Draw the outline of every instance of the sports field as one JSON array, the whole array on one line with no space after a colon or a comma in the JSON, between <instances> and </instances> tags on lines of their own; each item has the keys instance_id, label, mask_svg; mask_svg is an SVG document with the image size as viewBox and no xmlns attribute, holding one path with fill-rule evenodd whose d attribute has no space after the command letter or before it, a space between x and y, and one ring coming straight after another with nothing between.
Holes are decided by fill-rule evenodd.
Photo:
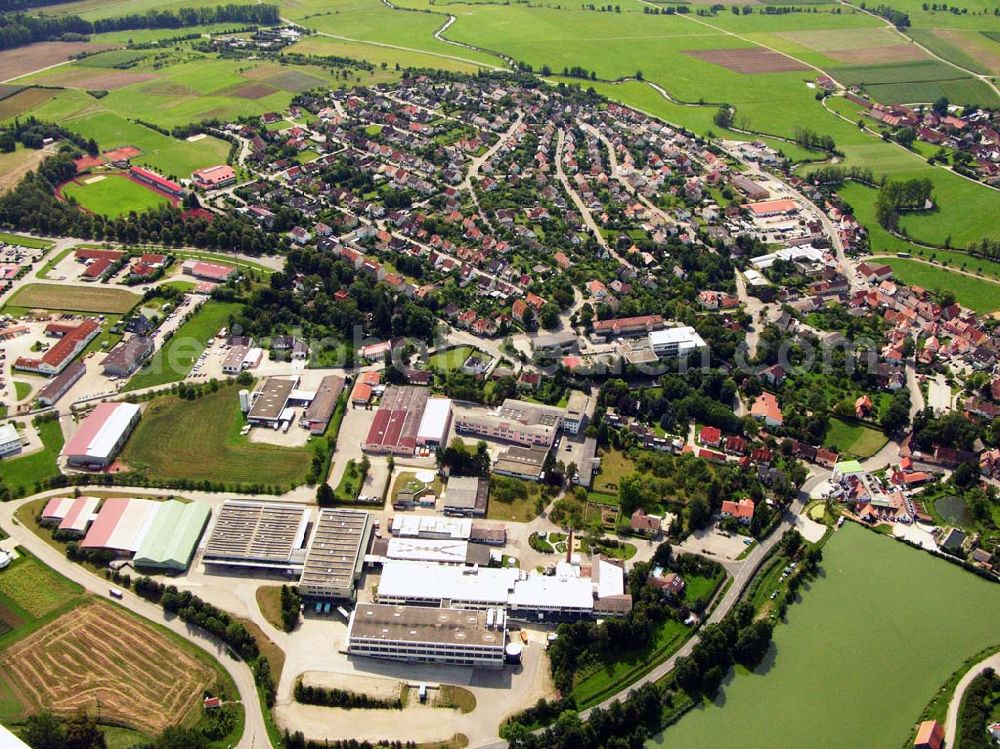
<instances>
[{"instance_id":1,"label":"sports field","mask_svg":"<svg viewBox=\"0 0 1000 749\"><path fill-rule=\"evenodd\" d=\"M151 402L122 455L123 460L131 469L145 473L151 479L171 482L182 480L221 482L227 484L289 486L303 481L310 468L313 451L308 448L291 448L255 443L239 434L244 421L239 411L238 386L227 386L192 401L182 400L173 396L164 396Z\"/></svg>"},{"instance_id":2,"label":"sports field","mask_svg":"<svg viewBox=\"0 0 1000 749\"><path fill-rule=\"evenodd\" d=\"M194 363L201 354L207 342L223 328L228 326L230 317L240 310L240 304L207 301L191 317L178 328L174 334L139 371L134 374L125 387L126 391L168 384L181 381L190 373Z\"/></svg>"},{"instance_id":3,"label":"sports field","mask_svg":"<svg viewBox=\"0 0 1000 749\"><path fill-rule=\"evenodd\" d=\"M80 206L91 213L113 217L125 216L132 212L140 213L146 210L169 204L171 202L165 195L138 183L121 174L86 176L64 185L61 190L64 197L76 200Z\"/></svg>"},{"instance_id":4,"label":"sports field","mask_svg":"<svg viewBox=\"0 0 1000 749\"><path fill-rule=\"evenodd\" d=\"M56 284L35 283L26 285L17 291L8 301L11 306L32 309L57 310L90 313L114 313L121 314L131 310L139 300L139 296L124 289L104 286L65 286Z\"/></svg>"},{"instance_id":5,"label":"sports field","mask_svg":"<svg viewBox=\"0 0 1000 749\"><path fill-rule=\"evenodd\" d=\"M694 710L646 745L650 749L673 746L694 749L805 747L900 749L918 716L938 688L967 657L1000 642L1000 588L939 559L849 523L824 546L823 573L803 590L803 600L789 608L787 623L776 627L771 655L755 674L740 673L723 687L720 704Z\"/></svg>"}]
</instances>

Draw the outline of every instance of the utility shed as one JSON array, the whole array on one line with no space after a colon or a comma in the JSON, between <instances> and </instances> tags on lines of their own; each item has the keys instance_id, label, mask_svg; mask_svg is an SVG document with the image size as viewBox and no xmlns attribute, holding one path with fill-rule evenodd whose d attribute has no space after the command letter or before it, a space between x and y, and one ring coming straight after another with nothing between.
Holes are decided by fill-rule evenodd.
<instances>
[{"instance_id":1,"label":"utility shed","mask_svg":"<svg viewBox=\"0 0 1000 749\"><path fill-rule=\"evenodd\" d=\"M134 561L136 566L171 571L182 572L188 569L199 541L211 515L210 506L200 502L183 503L176 500L169 500L160 504L153 522L135 554Z\"/></svg>"}]
</instances>

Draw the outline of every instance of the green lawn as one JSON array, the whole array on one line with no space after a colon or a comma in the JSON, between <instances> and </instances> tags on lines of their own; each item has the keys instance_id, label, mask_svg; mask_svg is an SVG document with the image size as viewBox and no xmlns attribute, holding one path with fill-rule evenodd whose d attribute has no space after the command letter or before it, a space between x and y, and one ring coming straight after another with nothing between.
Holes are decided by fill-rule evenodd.
<instances>
[{"instance_id":1,"label":"green lawn","mask_svg":"<svg viewBox=\"0 0 1000 749\"><path fill-rule=\"evenodd\" d=\"M0 464L0 484L11 492L13 496L21 496L34 492L36 483L60 475L56 461L65 441L58 421L52 420L42 421L38 428L44 447L41 451L24 456L5 459Z\"/></svg>"},{"instance_id":2,"label":"green lawn","mask_svg":"<svg viewBox=\"0 0 1000 749\"><path fill-rule=\"evenodd\" d=\"M726 686L718 704L697 708L646 745L650 749L668 746L701 749L739 746L745 749L769 749L774 746L891 749L909 745L907 737L923 707L966 657L1000 642L1000 588L932 556L848 523L824 547L823 573L804 588L803 601L789 608L788 621L775 629L773 654L755 674L740 673ZM858 699L858 694L891 695L891 708L881 699Z\"/></svg>"},{"instance_id":3,"label":"green lawn","mask_svg":"<svg viewBox=\"0 0 1000 749\"><path fill-rule=\"evenodd\" d=\"M210 301L204 303L191 317L178 328L174 334L129 381L124 389L128 391L168 384L181 381L189 374L196 360L204 350L206 343L220 330L228 325L229 318L240 310L240 305L236 303Z\"/></svg>"},{"instance_id":4,"label":"green lawn","mask_svg":"<svg viewBox=\"0 0 1000 749\"><path fill-rule=\"evenodd\" d=\"M885 445L888 440L882 432L867 426L846 421L832 416L829 421L830 426L824 442L824 446L835 450L844 457L851 456L858 458L867 458L876 453Z\"/></svg>"},{"instance_id":5,"label":"green lawn","mask_svg":"<svg viewBox=\"0 0 1000 749\"><path fill-rule=\"evenodd\" d=\"M346 467L340 481L334 491L334 495L337 501L341 503L356 503L362 487L364 477L362 473L360 464L354 461L350 461Z\"/></svg>"},{"instance_id":6,"label":"green lawn","mask_svg":"<svg viewBox=\"0 0 1000 749\"><path fill-rule=\"evenodd\" d=\"M33 387L30 383L21 381L14 381L15 393L16 398L19 402L24 399L29 395L33 388Z\"/></svg>"},{"instance_id":7,"label":"green lawn","mask_svg":"<svg viewBox=\"0 0 1000 749\"><path fill-rule=\"evenodd\" d=\"M726 578L723 574L715 577L693 576L685 576L685 586L684 595L685 599L689 604L693 604L700 599L706 602L709 602L722 581Z\"/></svg>"},{"instance_id":8,"label":"green lawn","mask_svg":"<svg viewBox=\"0 0 1000 749\"><path fill-rule=\"evenodd\" d=\"M53 245L53 241L12 234L4 232L0 232L0 242L15 244L35 249L48 249Z\"/></svg>"},{"instance_id":9,"label":"green lawn","mask_svg":"<svg viewBox=\"0 0 1000 749\"><path fill-rule=\"evenodd\" d=\"M167 197L160 193L137 183L122 175L110 174L95 182L69 183L62 188L63 196L74 199L85 209L96 214L117 217L127 215L131 212L141 212L170 203ZM84 177L83 180L98 178L96 177Z\"/></svg>"},{"instance_id":10,"label":"green lawn","mask_svg":"<svg viewBox=\"0 0 1000 749\"><path fill-rule=\"evenodd\" d=\"M459 369L469 357L476 349L470 346L460 346L449 350L432 354L428 361L428 368L435 369L441 371L450 371Z\"/></svg>"},{"instance_id":11,"label":"green lawn","mask_svg":"<svg viewBox=\"0 0 1000 749\"><path fill-rule=\"evenodd\" d=\"M229 485L251 486L256 485L288 487L303 482L310 468L313 451L310 447L291 448L251 442L239 433L244 421L239 408L238 386L228 385L194 400L182 400L174 396L164 396L151 401L122 455L123 460L131 469L142 473L151 479L173 484L181 480L219 482Z\"/></svg>"},{"instance_id":12,"label":"green lawn","mask_svg":"<svg viewBox=\"0 0 1000 749\"><path fill-rule=\"evenodd\" d=\"M541 493L541 489L537 483L509 477L495 475L490 477L491 488L487 511L487 519L517 522L529 522L538 516L536 505Z\"/></svg>"},{"instance_id":13,"label":"green lawn","mask_svg":"<svg viewBox=\"0 0 1000 749\"><path fill-rule=\"evenodd\" d=\"M623 477L635 471L635 463L623 452L614 447L600 454L601 463L600 473L594 478L594 490L613 495L616 499L618 492L618 484Z\"/></svg>"}]
</instances>

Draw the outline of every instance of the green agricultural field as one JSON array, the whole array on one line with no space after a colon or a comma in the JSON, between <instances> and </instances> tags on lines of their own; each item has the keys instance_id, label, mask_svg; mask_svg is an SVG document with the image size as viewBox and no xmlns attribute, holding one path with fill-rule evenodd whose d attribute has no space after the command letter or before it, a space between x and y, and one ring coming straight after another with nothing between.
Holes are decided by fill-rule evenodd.
<instances>
[{"instance_id":1,"label":"green agricultural field","mask_svg":"<svg viewBox=\"0 0 1000 749\"><path fill-rule=\"evenodd\" d=\"M83 208L92 213L112 217L125 216L132 212L139 213L171 203L163 194L139 184L120 174L85 176L82 182L72 182L63 186L62 193L68 199L73 199Z\"/></svg>"},{"instance_id":2,"label":"green agricultural field","mask_svg":"<svg viewBox=\"0 0 1000 749\"><path fill-rule=\"evenodd\" d=\"M39 619L55 611L83 592L81 587L58 574L31 556L26 556L22 560L18 560L7 570L0 572L0 604L10 601L33 618Z\"/></svg>"},{"instance_id":3,"label":"green agricultural field","mask_svg":"<svg viewBox=\"0 0 1000 749\"><path fill-rule=\"evenodd\" d=\"M171 396L160 397L150 403L122 455L123 461L133 470L155 480L170 483L182 480L219 482L229 485L267 485L287 488L303 482L310 468L313 451L309 448L290 448L254 443L239 433L244 420L239 408L238 386L229 385L190 401Z\"/></svg>"},{"instance_id":4,"label":"green agricultural field","mask_svg":"<svg viewBox=\"0 0 1000 749\"><path fill-rule=\"evenodd\" d=\"M22 308L80 312L87 313L124 313L132 309L139 300L139 296L125 289L98 285L84 287L80 286L70 287L53 284L33 283L22 287L8 300L9 306Z\"/></svg>"},{"instance_id":5,"label":"green agricultural field","mask_svg":"<svg viewBox=\"0 0 1000 749\"><path fill-rule=\"evenodd\" d=\"M208 301L177 329L174 334L128 382L124 389L128 391L164 385L183 380L190 372L195 362L205 348L207 342L223 328L228 326L230 318L240 310L239 304Z\"/></svg>"},{"instance_id":6,"label":"green agricultural field","mask_svg":"<svg viewBox=\"0 0 1000 749\"><path fill-rule=\"evenodd\" d=\"M968 656L1000 643L1000 589L946 562L849 523L824 546L823 574L804 588L801 603L790 606L787 623L776 627L771 657L753 674L742 672L725 685L718 705L697 708L646 745L650 749L670 746L694 749L797 747L864 747L868 749L898 749L904 744L916 718L943 682ZM891 710L880 700L857 699L859 693L892 695Z\"/></svg>"},{"instance_id":7,"label":"green agricultural field","mask_svg":"<svg viewBox=\"0 0 1000 749\"><path fill-rule=\"evenodd\" d=\"M989 75L1000 75L1000 44L985 33L975 30L944 28L921 29L909 29L908 35L935 53L973 72Z\"/></svg>"},{"instance_id":8,"label":"green agricultural field","mask_svg":"<svg viewBox=\"0 0 1000 749\"><path fill-rule=\"evenodd\" d=\"M835 450L844 457L866 458L878 452L888 441L886 437L881 431L863 425L850 422L837 418L830 418L830 426L824 442L824 446Z\"/></svg>"},{"instance_id":9,"label":"green agricultural field","mask_svg":"<svg viewBox=\"0 0 1000 749\"><path fill-rule=\"evenodd\" d=\"M60 472L56 461L64 443L64 439L59 422L55 420L45 420L38 425L39 432L44 448L43 450L23 456L4 459L0 465L0 492L8 491L12 496L19 497L35 491L36 483L58 476Z\"/></svg>"},{"instance_id":10,"label":"green agricultural field","mask_svg":"<svg viewBox=\"0 0 1000 749\"><path fill-rule=\"evenodd\" d=\"M386 65L387 70L379 70L375 77L377 83L380 78L394 80L398 75L395 71L395 66L406 67L443 69L457 72L474 73L481 67L478 65L432 54L356 42L349 42L322 36L309 36L291 47L289 51L305 54L338 56L365 60L377 66ZM461 50L456 49L457 54L461 54Z\"/></svg>"},{"instance_id":11,"label":"green agricultural field","mask_svg":"<svg viewBox=\"0 0 1000 749\"><path fill-rule=\"evenodd\" d=\"M989 313L1000 309L1000 283L984 279L972 277L915 259L887 258L885 262L893 268L895 278L905 284L920 286L928 290L954 293L957 302L979 313Z\"/></svg>"}]
</instances>

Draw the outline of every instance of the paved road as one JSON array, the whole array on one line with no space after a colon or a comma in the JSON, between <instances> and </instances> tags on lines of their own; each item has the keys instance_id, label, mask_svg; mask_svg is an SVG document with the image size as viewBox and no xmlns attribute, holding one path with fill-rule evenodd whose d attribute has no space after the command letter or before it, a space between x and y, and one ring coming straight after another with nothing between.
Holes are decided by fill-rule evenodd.
<instances>
[{"instance_id":1,"label":"paved road","mask_svg":"<svg viewBox=\"0 0 1000 749\"><path fill-rule=\"evenodd\" d=\"M165 626L212 655L233 678L245 709L245 727L243 735L237 745L237 749L253 749L270 745L252 674L248 665L228 655L228 648L218 639L197 628L193 628L175 616L168 616L160 607L142 599L131 592L126 592L118 604L147 619ZM68 560L60 553L31 531L13 521L14 512L25 503L54 492L47 492L0 505L0 524L11 537L3 542L6 549L18 545L24 547L44 563L85 588L89 592L106 599L110 599L107 581ZM149 494L151 490L135 489Z\"/></svg>"},{"instance_id":2,"label":"paved road","mask_svg":"<svg viewBox=\"0 0 1000 749\"><path fill-rule=\"evenodd\" d=\"M991 668L1000 673L1000 653L995 653L976 664L961 678L956 686L954 694L948 706L945 724L945 746L954 748L955 744L958 714L964 694L971 682L986 668Z\"/></svg>"}]
</instances>

